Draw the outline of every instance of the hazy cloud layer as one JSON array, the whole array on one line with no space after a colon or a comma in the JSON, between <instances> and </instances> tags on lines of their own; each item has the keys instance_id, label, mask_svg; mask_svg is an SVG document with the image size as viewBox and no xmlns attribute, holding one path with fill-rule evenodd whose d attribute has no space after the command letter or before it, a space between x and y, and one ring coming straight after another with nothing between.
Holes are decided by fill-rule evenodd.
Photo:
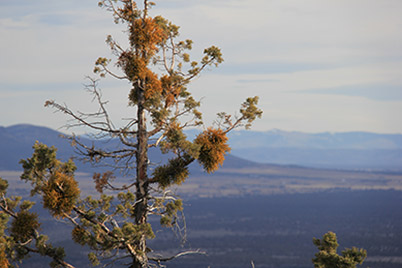
<instances>
[{"instance_id":1,"label":"hazy cloud layer","mask_svg":"<svg viewBox=\"0 0 402 268\"><path fill-rule=\"evenodd\" d=\"M334 95L355 96L359 96L376 101L402 101L402 86L378 85L351 85L349 86L344 86L336 88L319 89L313 90L308 90L302 91L299 93L322 94Z\"/></svg>"},{"instance_id":2,"label":"hazy cloud layer","mask_svg":"<svg viewBox=\"0 0 402 268\"><path fill-rule=\"evenodd\" d=\"M402 132L402 125L398 116L402 113L402 33L400 29L402 24L402 2L398 0L347 0L332 1L252 0L248 1L230 0L163 0L152 10L152 14L161 14L181 26L182 38L192 38L195 42L193 58L200 57L203 48L213 44L222 48L225 60L221 68L209 70L191 86L195 96L202 99L205 116L208 122L212 122L215 114L223 110L235 112L245 97L259 95L264 113L264 119L255 124L255 130L265 130L274 128L312 132L319 131L346 131L357 130L383 132ZM93 64L98 56L111 56L104 42L106 35L111 34L124 44L123 26L115 25L109 13L97 7L97 1L88 0L80 1L21 0L21 1L0 1L0 52L0 112L3 116L0 124L33 123L57 128L62 125L66 118L43 108L43 104L48 98L64 102L77 109L89 109L87 102L91 99L83 89L85 75L91 75ZM106 80L101 86L116 119L128 116L120 111L127 111L126 95L128 91L127 84Z\"/></svg>"}]
</instances>

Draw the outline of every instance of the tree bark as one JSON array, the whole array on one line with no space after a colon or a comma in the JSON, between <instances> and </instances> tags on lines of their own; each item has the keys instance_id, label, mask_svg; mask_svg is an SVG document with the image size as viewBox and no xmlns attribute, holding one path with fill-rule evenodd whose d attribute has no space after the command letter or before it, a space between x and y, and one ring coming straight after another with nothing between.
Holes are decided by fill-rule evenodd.
<instances>
[{"instance_id":1,"label":"tree bark","mask_svg":"<svg viewBox=\"0 0 402 268\"><path fill-rule=\"evenodd\" d=\"M136 204L134 208L135 223L138 225L147 224L148 197L148 177L147 173L148 165L148 138L145 114L144 103L145 102L144 93L139 81L137 83L136 89L138 104L137 116L138 118L137 143L136 170ZM148 259L146 253L146 239L145 235L142 235L139 242L136 246L140 253L138 255L132 267L139 268L147 267L148 263Z\"/></svg>"}]
</instances>

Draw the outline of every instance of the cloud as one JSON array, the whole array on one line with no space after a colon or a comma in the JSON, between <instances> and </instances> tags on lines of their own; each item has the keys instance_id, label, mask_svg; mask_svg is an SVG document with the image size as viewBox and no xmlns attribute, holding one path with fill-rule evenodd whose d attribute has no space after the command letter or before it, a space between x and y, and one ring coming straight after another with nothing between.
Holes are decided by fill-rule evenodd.
<instances>
[{"instance_id":1,"label":"cloud","mask_svg":"<svg viewBox=\"0 0 402 268\"><path fill-rule=\"evenodd\" d=\"M243 84L256 83L264 83L279 82L279 80L273 79L240 79L235 82Z\"/></svg>"},{"instance_id":2,"label":"cloud","mask_svg":"<svg viewBox=\"0 0 402 268\"><path fill-rule=\"evenodd\" d=\"M330 64L308 63L298 63L274 62L249 62L241 64L230 61L229 62L225 62L216 70L213 71L220 74L232 75L245 74L263 74L267 75L271 74L292 73L317 70L327 70L336 67L336 65Z\"/></svg>"},{"instance_id":3,"label":"cloud","mask_svg":"<svg viewBox=\"0 0 402 268\"><path fill-rule=\"evenodd\" d=\"M192 38L195 43L192 53L193 60L201 58L203 49L213 44L222 48L225 61L218 69L210 68L190 86L197 98L203 98L206 121L213 121L215 113L223 110L236 111L240 103L248 96L259 95L265 118L256 124L256 128L262 130L273 128L308 131L316 130L325 131L357 130L402 131L402 126L394 120L390 122L390 115L400 113L401 92L399 88L402 69L402 37L400 33L402 0L354 0L323 1L317 0L294 1L290 0L160 0L150 13L155 15L160 14L181 26L181 39ZM31 119L46 121L42 108L41 95L57 98L61 102L77 102L79 107L85 107L80 94L70 90L80 89L86 75L91 75L93 64L98 56L110 57L110 52L104 42L106 35L111 34L124 45L124 26L115 25L110 13L97 7L96 1L88 0L55 1L50 0L0 1L0 29L2 58L0 62L0 96L9 96L1 101L0 114L13 113L16 124L26 116L19 110L29 106ZM126 87L111 83L100 84L112 100L110 104L117 113L126 100ZM23 97L25 92L27 98L18 109L9 103ZM115 96L118 90L121 101ZM37 93L37 99L30 98ZM34 104L29 102L38 99Z\"/></svg>"},{"instance_id":4,"label":"cloud","mask_svg":"<svg viewBox=\"0 0 402 268\"><path fill-rule=\"evenodd\" d=\"M308 90L298 91L298 93L333 95L354 96L363 97L371 100L380 101L402 101L402 85L388 85L384 84L382 85L352 85L344 86L333 88L329 88Z\"/></svg>"}]
</instances>

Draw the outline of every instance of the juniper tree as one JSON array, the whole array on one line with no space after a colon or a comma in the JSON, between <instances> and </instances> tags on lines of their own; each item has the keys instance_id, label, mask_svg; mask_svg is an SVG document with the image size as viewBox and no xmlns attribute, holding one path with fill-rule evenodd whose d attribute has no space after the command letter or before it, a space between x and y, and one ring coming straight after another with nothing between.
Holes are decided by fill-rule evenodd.
<instances>
[{"instance_id":1,"label":"juniper tree","mask_svg":"<svg viewBox=\"0 0 402 268\"><path fill-rule=\"evenodd\" d=\"M129 46L125 48L109 35L106 40L114 57L110 59L102 57L96 61L94 71L98 78L90 78L90 83L87 87L100 107L96 112L75 112L68 107L51 100L44 104L68 115L75 122L68 126L84 126L90 129L96 138L119 140L119 145L113 149L86 144L74 135L69 137L76 149L84 159L95 164L107 163L111 171L95 173L93 179L100 198L88 197L82 200L74 174L76 167L72 161L62 162L56 158L56 149L39 143L35 144L32 157L21 161L24 169L21 179L32 184L32 194L41 196L43 205L54 217L69 220L73 225L72 238L76 243L89 246L91 250L89 257L95 266L106 260L113 261L124 259L130 267L148 267L190 252L182 252L173 256L150 256L147 241L155 236L147 217L158 216L162 226L171 227L175 225L178 214L183 208L181 200L168 191L170 187L183 183L189 176L189 165L196 160L209 173L216 171L229 151L227 133L238 127L249 128L255 119L261 117L262 111L257 108L258 97L250 97L241 105L238 115L232 116L223 112L219 113L213 126L205 127L199 110L200 102L194 99L188 89L188 84L209 66L217 66L224 61L220 49L214 45L205 49L203 57L198 61L191 60L190 52L193 42L189 40L179 40L179 27L161 16L150 17L149 10L154 3L144 0L142 10L133 0L101 0L99 6L111 12L115 23L125 25ZM11 227L0 248L0 263L6 268L10 260L21 259L33 252L51 257L53 266L74 267L64 261L64 252L62 248L56 248L47 242L46 236L38 234L39 221L36 214L29 212L32 203L6 198L6 182L1 180L1 232L5 229L7 217L11 217ZM115 127L98 86L99 80L107 76L127 82L128 103L132 109L132 114L128 115L122 127ZM166 155L167 161L150 169L153 160L148 158L148 151L153 147L158 148ZM204 127L194 140L190 141L184 133L185 127ZM115 172L121 172L130 177L130 182L125 184L118 183ZM119 73L113 71L117 67Z\"/></svg>"},{"instance_id":2,"label":"juniper tree","mask_svg":"<svg viewBox=\"0 0 402 268\"><path fill-rule=\"evenodd\" d=\"M329 233L324 234L322 239L313 238L314 245L319 249L319 252L315 254L315 258L313 259L314 267L317 268L356 268L356 265L362 264L367 256L366 250L353 247L350 249L348 248L342 251L340 256L337 252L337 249L339 245L337 239L336 234L332 232L327 232Z\"/></svg>"}]
</instances>

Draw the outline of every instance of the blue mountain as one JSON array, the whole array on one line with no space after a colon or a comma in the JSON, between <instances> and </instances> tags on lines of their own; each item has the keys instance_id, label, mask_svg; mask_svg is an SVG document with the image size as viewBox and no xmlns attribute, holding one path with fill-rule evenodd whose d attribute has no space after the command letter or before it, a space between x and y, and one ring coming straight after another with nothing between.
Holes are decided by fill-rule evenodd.
<instances>
[{"instance_id":1,"label":"blue mountain","mask_svg":"<svg viewBox=\"0 0 402 268\"><path fill-rule=\"evenodd\" d=\"M65 138L63 133L45 127L23 124L6 127L0 127L0 170L22 170L21 166L18 162L22 159L26 159L32 156L33 151L32 146L37 142L43 143L49 146L55 146L57 149L57 157L64 161L72 158L74 159L79 171L86 172L103 171L107 169L106 167L94 167L88 163L82 163L74 149L70 144L69 140ZM96 141L92 140L86 136L82 136L79 140L90 147L94 143L104 148L117 148L119 142L116 140L101 140ZM254 166L259 164L230 155L226 157L224 167ZM159 150L151 148L149 152L149 158L156 163L160 163L166 160L170 155L162 155ZM200 166L196 163L192 163L191 168L192 172L201 172Z\"/></svg>"},{"instance_id":2,"label":"blue mountain","mask_svg":"<svg viewBox=\"0 0 402 268\"><path fill-rule=\"evenodd\" d=\"M227 156L224 167L257 167L262 164L296 165L317 168L380 170L402 170L402 134L381 134L364 132L324 133L315 133L291 132L275 130L265 132L249 131L234 131L229 134L230 145L232 149L231 155ZM32 155L32 146L37 141L58 148L58 155L61 159L66 160L76 155L68 140L61 137L62 133L45 127L24 124L5 127L0 127L0 170L21 170L20 159L26 159ZM157 162L162 160L162 155L155 150L150 152L150 158ZM94 169L88 164L83 164L76 160L78 166L81 171L91 171ZM94 141L85 136L81 140L90 146ZM109 147L118 145L112 139L103 145ZM190 137L194 137L198 131L191 130L186 133ZM198 164L192 165L193 171L199 171Z\"/></svg>"},{"instance_id":3,"label":"blue mountain","mask_svg":"<svg viewBox=\"0 0 402 268\"><path fill-rule=\"evenodd\" d=\"M365 132L323 133L317 133L289 132L277 130L273 130L265 132L243 131L234 132L229 134L230 145L233 149L231 154L243 157L243 158L261 163L286 164L292 164L310 167L321 168L352 169L379 170L402 170L402 134L382 134Z\"/></svg>"}]
</instances>

